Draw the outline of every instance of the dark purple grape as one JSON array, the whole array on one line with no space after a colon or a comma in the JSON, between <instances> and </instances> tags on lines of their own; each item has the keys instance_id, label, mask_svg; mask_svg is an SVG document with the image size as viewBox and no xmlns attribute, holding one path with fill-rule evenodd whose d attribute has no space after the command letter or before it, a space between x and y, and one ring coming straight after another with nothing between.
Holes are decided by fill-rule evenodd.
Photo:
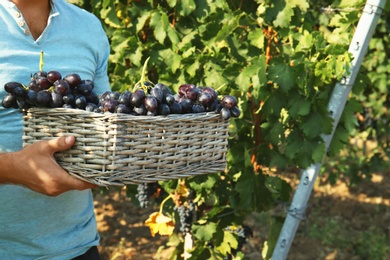
<instances>
[{"instance_id":1,"label":"dark purple grape","mask_svg":"<svg viewBox=\"0 0 390 260\"><path fill-rule=\"evenodd\" d=\"M104 103L105 100L110 98L110 96L111 92L109 91L104 92L103 94L101 94L99 98L101 103Z\"/></svg>"},{"instance_id":2,"label":"dark purple grape","mask_svg":"<svg viewBox=\"0 0 390 260\"><path fill-rule=\"evenodd\" d=\"M205 92L201 92L200 94L199 92L198 98L197 100L204 106L206 107L210 105L214 100L212 96L209 93Z\"/></svg>"},{"instance_id":3,"label":"dark purple grape","mask_svg":"<svg viewBox=\"0 0 390 260\"><path fill-rule=\"evenodd\" d=\"M40 88L40 89L44 90L49 89L52 85L47 78L48 77L38 77L36 80L37 83Z\"/></svg>"},{"instance_id":4,"label":"dark purple grape","mask_svg":"<svg viewBox=\"0 0 390 260\"><path fill-rule=\"evenodd\" d=\"M157 83L155 86L155 88L157 88L161 89L163 93L166 97L168 95L172 95L172 94L171 90L164 84L162 83Z\"/></svg>"},{"instance_id":5,"label":"dark purple grape","mask_svg":"<svg viewBox=\"0 0 390 260\"><path fill-rule=\"evenodd\" d=\"M66 103L61 107L63 108L74 109L74 107L70 104L66 104Z\"/></svg>"},{"instance_id":6,"label":"dark purple grape","mask_svg":"<svg viewBox=\"0 0 390 260\"><path fill-rule=\"evenodd\" d=\"M94 112L98 109L98 105L97 104L88 102L85 108L86 111L90 112Z\"/></svg>"},{"instance_id":7,"label":"dark purple grape","mask_svg":"<svg viewBox=\"0 0 390 260\"><path fill-rule=\"evenodd\" d=\"M124 104L118 104L115 109L116 114L117 113L121 113L128 114L131 112L131 109L127 106Z\"/></svg>"},{"instance_id":8,"label":"dark purple grape","mask_svg":"<svg viewBox=\"0 0 390 260\"><path fill-rule=\"evenodd\" d=\"M133 108L133 111L138 115L146 115L148 110L146 108L142 103L140 106L136 107Z\"/></svg>"},{"instance_id":9,"label":"dark purple grape","mask_svg":"<svg viewBox=\"0 0 390 260\"><path fill-rule=\"evenodd\" d=\"M158 88L155 87L150 90L150 94L155 97L159 104L161 104L162 103L164 99L164 95L163 91L159 88Z\"/></svg>"},{"instance_id":10,"label":"dark purple grape","mask_svg":"<svg viewBox=\"0 0 390 260\"><path fill-rule=\"evenodd\" d=\"M74 73L66 75L63 79L68 82L69 85L71 89L73 89L77 87L81 82L81 76L80 78L79 74Z\"/></svg>"},{"instance_id":11,"label":"dark purple grape","mask_svg":"<svg viewBox=\"0 0 390 260\"><path fill-rule=\"evenodd\" d=\"M15 96L14 97L11 93L7 93L2 100L2 106L5 108L16 108L14 109L18 108L17 100Z\"/></svg>"},{"instance_id":12,"label":"dark purple grape","mask_svg":"<svg viewBox=\"0 0 390 260\"><path fill-rule=\"evenodd\" d=\"M37 106L42 107L50 107L51 95L47 90L42 90L38 92L37 91L36 104Z\"/></svg>"},{"instance_id":13,"label":"dark purple grape","mask_svg":"<svg viewBox=\"0 0 390 260\"><path fill-rule=\"evenodd\" d=\"M47 74L47 78L50 83L54 84L55 81L56 83L56 81L61 79L62 78L62 74L61 76L60 72L56 71L49 71Z\"/></svg>"},{"instance_id":14,"label":"dark purple grape","mask_svg":"<svg viewBox=\"0 0 390 260\"><path fill-rule=\"evenodd\" d=\"M62 95L55 92L51 92L51 98L50 105L52 108L61 107L64 105L63 97Z\"/></svg>"},{"instance_id":15,"label":"dark purple grape","mask_svg":"<svg viewBox=\"0 0 390 260\"><path fill-rule=\"evenodd\" d=\"M213 99L217 99L218 97L218 92L212 88L210 87L205 87L202 89L202 93L203 92L207 93L211 95Z\"/></svg>"},{"instance_id":16,"label":"dark purple grape","mask_svg":"<svg viewBox=\"0 0 390 260\"><path fill-rule=\"evenodd\" d=\"M41 90L42 90L36 80L34 79L35 80L31 80L28 85L28 87L29 89L37 92Z\"/></svg>"},{"instance_id":17,"label":"dark purple grape","mask_svg":"<svg viewBox=\"0 0 390 260\"><path fill-rule=\"evenodd\" d=\"M202 113L206 111L204 106L200 104L194 104L192 107L192 112L195 113Z\"/></svg>"},{"instance_id":18,"label":"dark purple grape","mask_svg":"<svg viewBox=\"0 0 390 260\"><path fill-rule=\"evenodd\" d=\"M68 82L62 79L58 79L60 80L56 80L53 84L54 88L54 92L63 96L64 95L65 95L70 91L70 87Z\"/></svg>"},{"instance_id":19,"label":"dark purple grape","mask_svg":"<svg viewBox=\"0 0 390 260\"><path fill-rule=\"evenodd\" d=\"M181 97L186 95L187 90L190 88L195 88L195 85L191 84L183 84L179 86L179 93L178 93Z\"/></svg>"},{"instance_id":20,"label":"dark purple grape","mask_svg":"<svg viewBox=\"0 0 390 260\"><path fill-rule=\"evenodd\" d=\"M85 96L87 101L87 102L96 104L97 106L99 103L99 98L97 94L96 93L92 91L90 94Z\"/></svg>"},{"instance_id":21,"label":"dark purple grape","mask_svg":"<svg viewBox=\"0 0 390 260\"><path fill-rule=\"evenodd\" d=\"M186 90L185 96L188 100L189 99L193 101L196 101L198 96L198 90L194 87L190 87Z\"/></svg>"},{"instance_id":22,"label":"dark purple grape","mask_svg":"<svg viewBox=\"0 0 390 260\"><path fill-rule=\"evenodd\" d=\"M125 91L121 93L119 98L118 101L121 104L123 104L129 107L131 107L131 102L130 102L132 94L131 91L127 90L125 90Z\"/></svg>"},{"instance_id":23,"label":"dark purple grape","mask_svg":"<svg viewBox=\"0 0 390 260\"><path fill-rule=\"evenodd\" d=\"M169 105L172 105L175 101L175 97L171 94L167 94L166 96L165 94L164 102Z\"/></svg>"},{"instance_id":24,"label":"dark purple grape","mask_svg":"<svg viewBox=\"0 0 390 260\"><path fill-rule=\"evenodd\" d=\"M214 101L208 106L208 110L211 111L215 111L216 113L220 113L220 111L222 107L222 106L221 102L217 99L216 100L212 100Z\"/></svg>"},{"instance_id":25,"label":"dark purple grape","mask_svg":"<svg viewBox=\"0 0 390 260\"><path fill-rule=\"evenodd\" d=\"M157 110L153 111L154 112L150 111L147 111L146 115L149 116L156 116L157 114Z\"/></svg>"},{"instance_id":26,"label":"dark purple grape","mask_svg":"<svg viewBox=\"0 0 390 260\"><path fill-rule=\"evenodd\" d=\"M231 115L231 116L236 118L240 116L241 112L237 106L234 107L230 109Z\"/></svg>"},{"instance_id":27,"label":"dark purple grape","mask_svg":"<svg viewBox=\"0 0 390 260\"><path fill-rule=\"evenodd\" d=\"M37 71L37 73L36 71L32 77L33 79L37 79L41 77L42 77L46 78L47 76L47 72L45 71Z\"/></svg>"},{"instance_id":28,"label":"dark purple grape","mask_svg":"<svg viewBox=\"0 0 390 260\"><path fill-rule=\"evenodd\" d=\"M87 101L85 97L86 96L80 95L76 95L75 97L74 104L76 108L85 110L86 104L87 106Z\"/></svg>"},{"instance_id":29,"label":"dark purple grape","mask_svg":"<svg viewBox=\"0 0 390 260\"><path fill-rule=\"evenodd\" d=\"M220 115L221 113L221 117L223 120L227 120L230 119L231 115L230 109L229 109L225 107L224 106L221 110Z\"/></svg>"},{"instance_id":30,"label":"dark purple grape","mask_svg":"<svg viewBox=\"0 0 390 260\"><path fill-rule=\"evenodd\" d=\"M169 106L171 112L169 113L174 114L181 114L182 112L182 108L180 104L179 103L175 101L172 105Z\"/></svg>"},{"instance_id":31,"label":"dark purple grape","mask_svg":"<svg viewBox=\"0 0 390 260\"><path fill-rule=\"evenodd\" d=\"M67 94L63 96L63 100L65 104L68 104L73 105L74 103L75 98L73 94L69 93L67 93Z\"/></svg>"},{"instance_id":32,"label":"dark purple grape","mask_svg":"<svg viewBox=\"0 0 390 260\"><path fill-rule=\"evenodd\" d=\"M143 105L144 100L146 96L144 91L142 89L138 89L133 92L130 102L131 100L131 104L135 107L139 107L142 103Z\"/></svg>"},{"instance_id":33,"label":"dark purple grape","mask_svg":"<svg viewBox=\"0 0 390 260\"><path fill-rule=\"evenodd\" d=\"M144 100L144 106L145 106L147 110L152 112L157 110L158 105L158 101L157 98L152 95L147 95Z\"/></svg>"},{"instance_id":34,"label":"dark purple grape","mask_svg":"<svg viewBox=\"0 0 390 260\"><path fill-rule=\"evenodd\" d=\"M119 104L117 100L113 99L106 99L103 104L103 109L106 113L106 111L113 113L114 113L117 105Z\"/></svg>"},{"instance_id":35,"label":"dark purple grape","mask_svg":"<svg viewBox=\"0 0 390 260\"><path fill-rule=\"evenodd\" d=\"M77 87L77 89L76 87L78 93L84 95L88 95L92 92L93 88L93 85L88 83L84 81L82 81Z\"/></svg>"},{"instance_id":36,"label":"dark purple grape","mask_svg":"<svg viewBox=\"0 0 390 260\"><path fill-rule=\"evenodd\" d=\"M194 102L189 99L183 98L185 99L183 99L178 103L181 105L182 109L182 113L190 113L193 111L191 111L193 103Z\"/></svg>"},{"instance_id":37,"label":"dark purple grape","mask_svg":"<svg viewBox=\"0 0 390 260\"><path fill-rule=\"evenodd\" d=\"M237 99L233 96L229 95L227 95L223 97L222 102L223 107L230 109L236 106L238 102L237 103Z\"/></svg>"},{"instance_id":38,"label":"dark purple grape","mask_svg":"<svg viewBox=\"0 0 390 260\"><path fill-rule=\"evenodd\" d=\"M5 91L12 94L15 88L22 87L23 89L23 85L21 83L17 82L9 82L5 84L4 87Z\"/></svg>"},{"instance_id":39,"label":"dark purple grape","mask_svg":"<svg viewBox=\"0 0 390 260\"><path fill-rule=\"evenodd\" d=\"M170 109L168 105L164 103L163 103L159 105L158 108L157 113L158 111L158 115L169 115L170 113Z\"/></svg>"},{"instance_id":40,"label":"dark purple grape","mask_svg":"<svg viewBox=\"0 0 390 260\"><path fill-rule=\"evenodd\" d=\"M37 93L39 92L29 89L26 94L26 98L25 98L27 103L28 103L32 106L36 106L37 97Z\"/></svg>"},{"instance_id":41,"label":"dark purple grape","mask_svg":"<svg viewBox=\"0 0 390 260\"><path fill-rule=\"evenodd\" d=\"M26 89L22 86L14 88L13 92L12 94L17 98L23 98L23 100L26 96Z\"/></svg>"}]
</instances>

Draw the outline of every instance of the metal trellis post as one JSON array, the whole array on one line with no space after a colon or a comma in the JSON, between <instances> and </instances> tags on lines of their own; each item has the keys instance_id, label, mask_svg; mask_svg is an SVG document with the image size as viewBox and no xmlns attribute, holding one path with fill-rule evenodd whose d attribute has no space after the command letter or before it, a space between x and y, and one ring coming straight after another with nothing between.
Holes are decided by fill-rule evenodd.
<instances>
[{"instance_id":1,"label":"metal trellis post","mask_svg":"<svg viewBox=\"0 0 390 260\"><path fill-rule=\"evenodd\" d=\"M374 32L380 16L382 13L386 0L368 0L366 3L349 47L349 52L353 55L353 59L351 63L351 67L350 74L338 83L335 86L328 105L328 110L334 121L332 133L328 135L323 135L324 143L327 151L331 142L335 130L345 106L349 94L351 90L363 59L367 50L369 42ZM322 163L318 163L310 166L302 171L300 181L295 192L284 223L272 256L272 260L279 260L286 259L299 224L303 216L317 176L320 170Z\"/></svg>"}]
</instances>

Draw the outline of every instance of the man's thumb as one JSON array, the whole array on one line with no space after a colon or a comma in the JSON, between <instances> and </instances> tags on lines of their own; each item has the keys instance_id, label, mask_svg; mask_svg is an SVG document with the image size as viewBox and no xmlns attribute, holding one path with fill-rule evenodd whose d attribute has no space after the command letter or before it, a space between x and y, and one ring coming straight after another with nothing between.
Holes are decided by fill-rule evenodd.
<instances>
[{"instance_id":1,"label":"man's thumb","mask_svg":"<svg viewBox=\"0 0 390 260\"><path fill-rule=\"evenodd\" d=\"M74 145L75 141L75 137L70 135L69 136L65 136L56 138L49 141L49 144L53 151L62 151L66 150L70 148Z\"/></svg>"}]
</instances>

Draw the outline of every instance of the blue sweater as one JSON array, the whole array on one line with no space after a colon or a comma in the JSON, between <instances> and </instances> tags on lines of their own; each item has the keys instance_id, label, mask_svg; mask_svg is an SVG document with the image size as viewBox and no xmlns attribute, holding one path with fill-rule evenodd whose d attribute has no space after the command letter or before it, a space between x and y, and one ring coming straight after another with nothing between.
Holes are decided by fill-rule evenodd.
<instances>
[{"instance_id":1,"label":"blue sweater","mask_svg":"<svg viewBox=\"0 0 390 260\"><path fill-rule=\"evenodd\" d=\"M51 14L47 26L41 36L35 41L29 32L28 28L16 6L7 0L0 0L0 100L5 96L4 84L11 81L15 81L25 84L29 83L31 75L39 70L39 53L44 50L44 71L57 70L64 76L71 73L78 73L82 79L89 79L95 82L95 92L100 93L109 89L109 83L107 73L107 63L110 50L108 40L99 20L91 14L63 0L54 0ZM96 227L92 194L90 190L80 191L70 191L56 197L49 197L16 185L0 185L0 259L15 259L19 260L28 259L70 259L84 253L90 247L99 243L99 237ZM4 109L0 104L0 152L9 151L16 151L22 149L22 115L15 109Z\"/></svg>"}]
</instances>

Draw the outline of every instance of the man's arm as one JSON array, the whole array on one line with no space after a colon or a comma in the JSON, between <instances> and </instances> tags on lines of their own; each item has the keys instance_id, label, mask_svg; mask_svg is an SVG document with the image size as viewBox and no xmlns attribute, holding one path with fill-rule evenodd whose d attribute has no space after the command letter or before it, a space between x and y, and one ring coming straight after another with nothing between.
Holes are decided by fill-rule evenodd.
<instances>
[{"instance_id":1,"label":"man's arm","mask_svg":"<svg viewBox=\"0 0 390 260\"><path fill-rule=\"evenodd\" d=\"M0 184L12 184L21 185L37 192L51 196L56 196L64 192L71 190L82 190L97 187L96 185L83 181L74 177L69 174L58 165L53 155L55 152L67 150L75 143L75 138L72 136L56 138L48 141L40 141L28 146L21 150L16 152L0 154Z\"/></svg>"}]
</instances>

